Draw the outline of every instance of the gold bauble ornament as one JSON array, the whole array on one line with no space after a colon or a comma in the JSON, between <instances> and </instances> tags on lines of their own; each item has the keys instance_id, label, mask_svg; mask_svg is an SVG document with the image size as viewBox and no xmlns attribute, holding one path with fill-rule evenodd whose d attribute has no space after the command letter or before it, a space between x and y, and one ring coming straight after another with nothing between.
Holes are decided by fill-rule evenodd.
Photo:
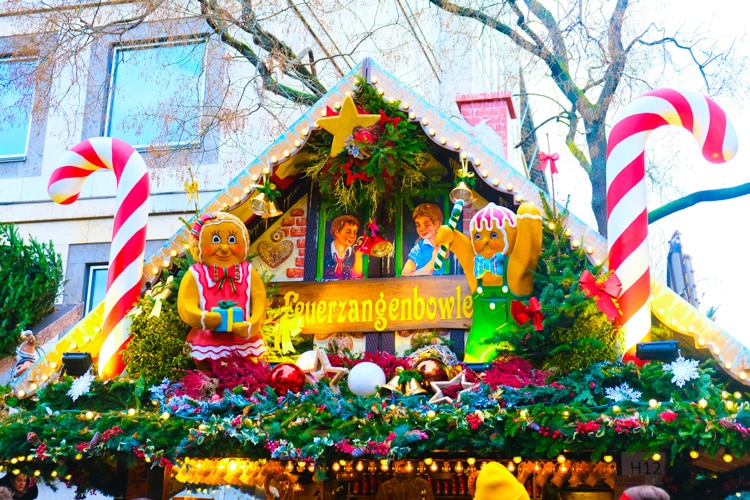
<instances>
[{"instance_id":1,"label":"gold bauble ornament","mask_svg":"<svg viewBox=\"0 0 750 500\"><path fill-rule=\"evenodd\" d=\"M434 358L425 358L418 360L414 366L414 369L419 372L422 378L421 384L426 389L431 389L430 383L433 382L446 381L448 377L445 364L441 360Z\"/></svg>"}]
</instances>

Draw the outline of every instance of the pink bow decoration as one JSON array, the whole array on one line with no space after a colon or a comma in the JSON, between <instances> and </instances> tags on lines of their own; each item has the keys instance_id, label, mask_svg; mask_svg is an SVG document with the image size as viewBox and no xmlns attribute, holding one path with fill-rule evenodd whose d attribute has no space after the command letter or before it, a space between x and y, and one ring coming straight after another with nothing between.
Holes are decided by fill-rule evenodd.
<instances>
[{"instance_id":1,"label":"pink bow decoration","mask_svg":"<svg viewBox=\"0 0 750 500\"><path fill-rule=\"evenodd\" d=\"M376 236L380 233L380 229L376 222L376 218L373 217L372 221L367 222L365 225L366 230L365 233L369 230L369 236L375 237Z\"/></svg>"},{"instance_id":2,"label":"pink bow decoration","mask_svg":"<svg viewBox=\"0 0 750 500\"><path fill-rule=\"evenodd\" d=\"M536 297L530 297L528 306L522 303L521 301L513 300L511 304L511 315L520 326L522 326L530 320L533 322L536 331L543 331L543 326L544 314L542 313L539 301Z\"/></svg>"},{"instance_id":3,"label":"pink bow decoration","mask_svg":"<svg viewBox=\"0 0 750 500\"><path fill-rule=\"evenodd\" d=\"M559 154L555 153L549 155L543 152L538 152L538 158L540 162L538 169L544 171L549 163L549 165L551 174L557 174L558 172L555 162L559 159Z\"/></svg>"},{"instance_id":4,"label":"pink bow decoration","mask_svg":"<svg viewBox=\"0 0 750 500\"><path fill-rule=\"evenodd\" d=\"M622 314L615 300L620 294L622 289L622 285L618 277L614 273L603 279L594 277L590 271L586 270L582 274L579 283L586 297L593 297L598 309L605 314L610 322L614 322L620 318Z\"/></svg>"}]
</instances>

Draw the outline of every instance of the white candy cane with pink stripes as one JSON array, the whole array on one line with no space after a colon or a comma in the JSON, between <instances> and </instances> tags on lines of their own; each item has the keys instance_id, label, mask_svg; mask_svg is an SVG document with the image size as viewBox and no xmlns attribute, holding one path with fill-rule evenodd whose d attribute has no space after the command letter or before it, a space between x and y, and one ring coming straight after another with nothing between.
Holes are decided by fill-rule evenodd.
<instances>
[{"instance_id":1,"label":"white candy cane with pink stripes","mask_svg":"<svg viewBox=\"0 0 750 500\"><path fill-rule=\"evenodd\" d=\"M732 158L737 151L737 136L724 111L712 100L697 93L670 89L659 89L640 96L623 109L609 135L607 147L607 225L609 248L609 265L622 283L622 292L618 300L623 313L624 351L626 358L631 358L636 343L649 339L651 326L650 297L650 271L645 174L645 142L652 131L664 125L679 125L691 132L701 147L703 156L712 163L722 163Z\"/></svg>"},{"instance_id":2,"label":"white candy cane with pink stripes","mask_svg":"<svg viewBox=\"0 0 750 500\"><path fill-rule=\"evenodd\" d=\"M145 162L139 153L126 142L115 138L97 137L80 142L64 155L58 166L51 174L48 186L48 193L53 200L61 204L71 204L77 200L84 182L91 173L104 169L113 171L117 179L116 208L112 237L102 333L105 337L99 354L98 367L99 377L107 379L119 375L125 369L121 354L130 341L129 324L125 316L139 299L145 248L149 195L149 179Z\"/></svg>"}]
</instances>

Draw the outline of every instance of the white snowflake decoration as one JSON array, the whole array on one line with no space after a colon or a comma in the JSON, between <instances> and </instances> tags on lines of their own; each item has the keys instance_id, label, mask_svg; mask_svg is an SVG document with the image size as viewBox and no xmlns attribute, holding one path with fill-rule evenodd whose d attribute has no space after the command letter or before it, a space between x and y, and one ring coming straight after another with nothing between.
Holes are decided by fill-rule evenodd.
<instances>
[{"instance_id":1,"label":"white snowflake decoration","mask_svg":"<svg viewBox=\"0 0 750 500\"><path fill-rule=\"evenodd\" d=\"M633 402L638 402L643 394L639 391L635 390L629 386L628 382L623 382L620 386L612 388L606 388L606 397L616 402L624 400L629 400Z\"/></svg>"},{"instance_id":2,"label":"white snowflake decoration","mask_svg":"<svg viewBox=\"0 0 750 500\"><path fill-rule=\"evenodd\" d=\"M680 355L675 361L663 365L663 370L666 371L671 372L673 376L671 382L681 388L684 386L687 381L694 379L699 378L698 368L699 362L698 360L688 360Z\"/></svg>"},{"instance_id":3,"label":"white snowflake decoration","mask_svg":"<svg viewBox=\"0 0 750 500\"><path fill-rule=\"evenodd\" d=\"M75 401L81 396L88 393L90 391L91 385L95 377L90 368L85 374L81 376L74 380L67 394L69 396Z\"/></svg>"}]
</instances>

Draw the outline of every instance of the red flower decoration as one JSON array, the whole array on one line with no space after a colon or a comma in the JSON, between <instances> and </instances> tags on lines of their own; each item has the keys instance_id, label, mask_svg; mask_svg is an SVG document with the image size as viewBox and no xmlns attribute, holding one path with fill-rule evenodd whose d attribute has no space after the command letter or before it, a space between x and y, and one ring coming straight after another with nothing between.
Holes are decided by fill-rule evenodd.
<instances>
[{"instance_id":1,"label":"red flower decoration","mask_svg":"<svg viewBox=\"0 0 750 500\"><path fill-rule=\"evenodd\" d=\"M541 307L539 301L536 297L530 297L528 306L519 301L513 300L511 304L511 312L512 316L521 327L526 323L531 320L535 327L536 331L542 331L544 315L541 311Z\"/></svg>"},{"instance_id":2,"label":"red flower decoration","mask_svg":"<svg viewBox=\"0 0 750 500\"><path fill-rule=\"evenodd\" d=\"M593 297L598 309L605 314L610 322L618 320L621 316L621 312L615 300L621 293L622 287L620 280L614 273L603 279L600 277L596 279L590 271L586 270L582 274L579 283L586 297Z\"/></svg>"}]
</instances>

